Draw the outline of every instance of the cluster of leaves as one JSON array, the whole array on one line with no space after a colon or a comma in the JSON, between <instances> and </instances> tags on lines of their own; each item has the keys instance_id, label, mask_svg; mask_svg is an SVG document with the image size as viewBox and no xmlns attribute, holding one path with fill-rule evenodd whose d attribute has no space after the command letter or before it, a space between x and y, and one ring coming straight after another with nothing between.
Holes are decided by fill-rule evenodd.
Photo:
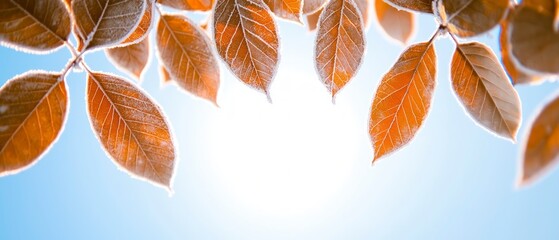
<instances>
[{"instance_id":1,"label":"cluster of leaves","mask_svg":"<svg viewBox=\"0 0 559 240\"><path fill-rule=\"evenodd\" d=\"M279 64L279 43L276 18L302 23L305 17L309 30L316 30L315 63L319 78L333 98L356 75L365 51L365 30L369 25L369 9L374 7L378 23L391 38L406 44L414 30L415 12L432 14L441 25L429 41L415 44L406 49L392 69L383 77L372 105L369 130L375 151L375 160L400 148L411 140L427 115L435 86L436 60L434 42L440 35L449 34L457 45L451 65L451 78L455 92L469 114L481 125L500 136L514 140L521 121L520 100L504 69L491 49L478 42L462 43L456 38L466 38L485 33L501 23L501 40L503 63L515 83L532 83L559 72L558 5L554 0L527 0L520 5L503 0L215 0L99 0L2 0L0 4L0 41L3 45L32 53L48 53L66 45L73 57L60 72L30 71L8 81L0 90L0 175L13 174L33 164L56 140L63 128L68 110L68 97L65 80L71 69L84 69L87 74L87 109L92 128L109 157L129 173L170 189L175 163L174 144L168 123L158 104L134 83L120 76L90 70L83 57L94 51L104 49L107 57L120 69L139 79L149 60L151 45L147 36L154 27L162 81L172 81L187 92L216 104L220 81L219 66L213 49L238 79L270 98L269 89ZM558 111L559 103L557 98L538 117L529 138L526 152L525 175L530 177L557 157L559 149ZM182 14L163 12L162 6L185 11L209 11L210 19L198 25ZM75 38L75 45L69 39L72 32Z\"/></svg>"}]
</instances>

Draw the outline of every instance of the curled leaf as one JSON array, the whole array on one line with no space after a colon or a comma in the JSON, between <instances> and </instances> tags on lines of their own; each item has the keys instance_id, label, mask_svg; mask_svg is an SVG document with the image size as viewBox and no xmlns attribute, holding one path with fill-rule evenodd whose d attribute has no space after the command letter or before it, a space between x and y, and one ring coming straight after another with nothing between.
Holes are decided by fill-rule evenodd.
<instances>
[{"instance_id":1,"label":"curled leaf","mask_svg":"<svg viewBox=\"0 0 559 240\"><path fill-rule=\"evenodd\" d=\"M301 23L301 17L303 2L302 0L263 0L266 4L275 15L281 18L299 23Z\"/></svg>"},{"instance_id":2,"label":"curled leaf","mask_svg":"<svg viewBox=\"0 0 559 240\"><path fill-rule=\"evenodd\" d=\"M153 22L153 4L155 4L155 0L146 0L146 7L142 17L138 25L135 29L127 38L121 45L132 44L136 43L142 40L149 35L149 32Z\"/></svg>"},{"instance_id":3,"label":"curled leaf","mask_svg":"<svg viewBox=\"0 0 559 240\"><path fill-rule=\"evenodd\" d=\"M214 2L214 0L158 0L159 3L163 5L167 6L181 10L192 11L207 11L211 10Z\"/></svg>"},{"instance_id":4,"label":"curled leaf","mask_svg":"<svg viewBox=\"0 0 559 240\"><path fill-rule=\"evenodd\" d=\"M65 82L61 80L61 74L32 71L16 77L8 81L0 90L0 176L16 173L30 166L39 159L42 154L46 153L56 140L62 131L68 109L68 97Z\"/></svg>"},{"instance_id":5,"label":"curled leaf","mask_svg":"<svg viewBox=\"0 0 559 240\"><path fill-rule=\"evenodd\" d=\"M72 14L75 20L77 35L78 39L83 42L82 48L86 50L102 47L107 47L114 46L121 43L129 37L139 25L140 21L144 15L146 7L146 0L72 0L71 4Z\"/></svg>"},{"instance_id":6,"label":"curled leaf","mask_svg":"<svg viewBox=\"0 0 559 240\"><path fill-rule=\"evenodd\" d=\"M552 101L547 104L536 117L531 126L525 141L521 175L521 184L526 184L535 181L547 171L552 166L556 164L559 160L559 97L555 97Z\"/></svg>"},{"instance_id":7,"label":"curled leaf","mask_svg":"<svg viewBox=\"0 0 559 240\"><path fill-rule=\"evenodd\" d=\"M160 18L157 28L157 46L161 61L172 77L181 87L195 95L209 100L215 104L220 81L220 76L218 64L211 51L209 37L198 27L182 15L175 15L163 14Z\"/></svg>"},{"instance_id":8,"label":"curled leaf","mask_svg":"<svg viewBox=\"0 0 559 240\"><path fill-rule=\"evenodd\" d=\"M415 19L414 14L403 10L399 10L381 0L375 0L375 7L377 19L384 32L388 34L392 38L404 44L408 42L412 35L414 30L415 24Z\"/></svg>"},{"instance_id":9,"label":"curled leaf","mask_svg":"<svg viewBox=\"0 0 559 240\"><path fill-rule=\"evenodd\" d=\"M20 0L2 0L0 3L0 42L16 49L20 48L24 50L39 53L44 53L55 49L63 45L68 38L71 31L71 27L70 16L63 2L56 0L30 1Z\"/></svg>"},{"instance_id":10,"label":"curled leaf","mask_svg":"<svg viewBox=\"0 0 559 240\"><path fill-rule=\"evenodd\" d=\"M508 79L507 76L493 52L486 46L480 43L472 42L473 43L458 44L455 51L451 64L451 75L452 85L455 92L462 104L473 119L481 125L497 135L510 139L514 141L520 125L521 117L521 108L519 96Z\"/></svg>"},{"instance_id":11,"label":"curled leaf","mask_svg":"<svg viewBox=\"0 0 559 240\"><path fill-rule=\"evenodd\" d=\"M323 8L324 6L329 0L303 0L303 5L302 10L303 14L307 14L306 15L310 14L315 13Z\"/></svg>"},{"instance_id":12,"label":"curled leaf","mask_svg":"<svg viewBox=\"0 0 559 240\"><path fill-rule=\"evenodd\" d=\"M320 15L321 15L323 9L321 7L319 10L313 13L306 15L307 25L307 27L309 31L313 31L317 28Z\"/></svg>"},{"instance_id":13,"label":"curled leaf","mask_svg":"<svg viewBox=\"0 0 559 240\"><path fill-rule=\"evenodd\" d=\"M144 38L143 40L137 43L121 47L106 49L105 52L107 56L114 64L118 68L133 75L138 81L148 62L150 54L150 47L148 38Z\"/></svg>"},{"instance_id":14,"label":"curled leaf","mask_svg":"<svg viewBox=\"0 0 559 240\"><path fill-rule=\"evenodd\" d=\"M436 66L436 56L432 42L426 42L415 44L406 49L395 64L383 78L376 92L372 106L371 111L369 127L369 131L375 152L374 161L402 147L411 141L424 121L429 111L435 86Z\"/></svg>"},{"instance_id":15,"label":"curled leaf","mask_svg":"<svg viewBox=\"0 0 559 240\"><path fill-rule=\"evenodd\" d=\"M360 13L355 4L352 0L331 0L324 9L319 20L315 50L316 67L318 71L320 79L330 92L333 99L337 92L345 86L356 73L361 63L364 52L365 40L363 25Z\"/></svg>"},{"instance_id":16,"label":"curled leaf","mask_svg":"<svg viewBox=\"0 0 559 240\"><path fill-rule=\"evenodd\" d=\"M279 42L277 30L274 19L270 14L267 8L261 1L247 0L218 0L216 4L213 22L214 26L214 38L218 52L220 56L238 78L250 86L265 93L270 98L268 89L275 75L279 60Z\"/></svg>"},{"instance_id":17,"label":"curled leaf","mask_svg":"<svg viewBox=\"0 0 559 240\"><path fill-rule=\"evenodd\" d=\"M445 11L437 14L440 16L446 16L448 23L443 23L448 25L449 32L461 37L472 37L486 32L498 25L505 16L509 6L509 0L451 0L449 1L442 1L444 7L438 8L437 11Z\"/></svg>"},{"instance_id":18,"label":"curled leaf","mask_svg":"<svg viewBox=\"0 0 559 240\"><path fill-rule=\"evenodd\" d=\"M159 106L139 89L122 78L98 72L88 72L87 81L87 91L86 95L88 115L95 133L108 155L122 168L136 176L170 188L175 162L174 146L167 123Z\"/></svg>"},{"instance_id":19,"label":"curled leaf","mask_svg":"<svg viewBox=\"0 0 559 240\"><path fill-rule=\"evenodd\" d=\"M433 13L432 6L432 1L435 1L433 0L386 0L386 2L391 4L396 7L403 8L409 10L427 13Z\"/></svg>"}]
</instances>

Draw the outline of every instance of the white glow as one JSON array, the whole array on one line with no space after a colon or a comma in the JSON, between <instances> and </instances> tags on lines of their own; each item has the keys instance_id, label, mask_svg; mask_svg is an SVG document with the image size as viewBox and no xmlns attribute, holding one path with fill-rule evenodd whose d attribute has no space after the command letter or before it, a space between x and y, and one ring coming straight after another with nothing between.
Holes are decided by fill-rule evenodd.
<instances>
[{"instance_id":1,"label":"white glow","mask_svg":"<svg viewBox=\"0 0 559 240\"><path fill-rule=\"evenodd\" d=\"M340 198L337 194L349 178L355 161L358 124L362 122L355 118L351 108L338 103L334 105L323 87L315 79L301 78L279 78L292 80L274 86L272 94L273 104L266 102L266 97L258 93L237 94L229 99L222 101L228 104L220 109L218 118L214 124L214 132L210 137L215 140L212 145L212 168L215 172L215 178L231 195L235 205L240 205L257 214L274 215L302 215L317 211L322 211L325 204ZM275 91L283 95L274 95Z\"/></svg>"}]
</instances>

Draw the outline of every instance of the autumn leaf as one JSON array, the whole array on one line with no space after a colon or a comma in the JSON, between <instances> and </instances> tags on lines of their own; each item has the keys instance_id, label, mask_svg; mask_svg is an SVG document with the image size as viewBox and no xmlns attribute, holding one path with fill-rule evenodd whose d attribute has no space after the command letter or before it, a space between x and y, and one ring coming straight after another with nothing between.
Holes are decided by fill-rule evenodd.
<instances>
[{"instance_id":1,"label":"autumn leaf","mask_svg":"<svg viewBox=\"0 0 559 240\"><path fill-rule=\"evenodd\" d=\"M315 13L322 9L329 0L303 0L303 5L302 10L303 14L309 15L310 14Z\"/></svg>"},{"instance_id":2,"label":"autumn leaf","mask_svg":"<svg viewBox=\"0 0 559 240\"><path fill-rule=\"evenodd\" d=\"M358 9L361 14L362 19L364 27L365 28L367 28L369 25L370 5L370 1L375 1L373 0L354 0L355 3Z\"/></svg>"},{"instance_id":3,"label":"autumn leaf","mask_svg":"<svg viewBox=\"0 0 559 240\"><path fill-rule=\"evenodd\" d=\"M16 49L37 53L46 53L55 49L63 45L68 38L71 31L71 24L69 14L63 2L56 0L30 1L20 0L2 0L0 3L0 43Z\"/></svg>"},{"instance_id":4,"label":"autumn leaf","mask_svg":"<svg viewBox=\"0 0 559 240\"><path fill-rule=\"evenodd\" d=\"M528 135L525 138L525 144L523 150L523 157L520 184L525 185L536 180L554 165L556 164L559 159L559 97L556 96L553 100L546 105L537 116L531 125Z\"/></svg>"},{"instance_id":5,"label":"autumn leaf","mask_svg":"<svg viewBox=\"0 0 559 240\"><path fill-rule=\"evenodd\" d=\"M392 38L404 44L408 42L412 35L414 30L415 24L415 18L414 14L403 10L399 10L386 3L382 0L375 0L375 7L377 19L384 32L388 34Z\"/></svg>"},{"instance_id":6,"label":"autumn leaf","mask_svg":"<svg viewBox=\"0 0 559 240\"><path fill-rule=\"evenodd\" d=\"M308 30L311 31L315 31L318 26L318 21L323 9L322 8L317 11L313 13L306 15L307 25Z\"/></svg>"},{"instance_id":7,"label":"autumn leaf","mask_svg":"<svg viewBox=\"0 0 559 240\"><path fill-rule=\"evenodd\" d=\"M361 63L364 52L365 40L363 25L359 11L353 0L331 0L324 9L320 17L315 48L316 67L318 71L320 79L330 92L333 100L337 92L343 88L351 79L356 73Z\"/></svg>"},{"instance_id":8,"label":"autumn leaf","mask_svg":"<svg viewBox=\"0 0 559 240\"><path fill-rule=\"evenodd\" d=\"M277 30L274 20L267 8L261 1L245 0L218 0L215 7L214 17L213 22L214 26L214 38L217 50L220 56L238 78L250 86L265 93L270 101L269 87L275 75L279 60L279 42Z\"/></svg>"},{"instance_id":9,"label":"autumn leaf","mask_svg":"<svg viewBox=\"0 0 559 240\"><path fill-rule=\"evenodd\" d=\"M167 84L172 80L170 74L167 69L163 66L160 66L159 70L160 74L161 81L162 85Z\"/></svg>"},{"instance_id":10,"label":"autumn leaf","mask_svg":"<svg viewBox=\"0 0 559 240\"><path fill-rule=\"evenodd\" d=\"M135 176L139 177L170 188L175 162L174 146L168 125L160 108L143 92L132 84L117 76L96 72L88 72L87 81L87 92L86 96L88 113L94 132L109 156L121 167Z\"/></svg>"},{"instance_id":11,"label":"autumn leaf","mask_svg":"<svg viewBox=\"0 0 559 240\"><path fill-rule=\"evenodd\" d=\"M138 25L135 29L127 38L121 45L123 45L134 44L139 42L148 36L152 25L153 19L153 4L155 4L155 0L146 0L146 7L142 17Z\"/></svg>"},{"instance_id":12,"label":"autumn leaf","mask_svg":"<svg viewBox=\"0 0 559 240\"><path fill-rule=\"evenodd\" d=\"M450 32L460 37L472 37L486 32L498 25L505 16L506 13L509 6L509 0L452 0L450 1L442 1L444 7L436 9L439 11L445 11L437 14L448 17L447 18L448 23L442 23L447 25Z\"/></svg>"},{"instance_id":13,"label":"autumn leaf","mask_svg":"<svg viewBox=\"0 0 559 240\"><path fill-rule=\"evenodd\" d=\"M138 80L140 80L141 75L145 68L149 60L150 52L149 38L145 38L138 43L121 47L106 49L105 52L108 58L118 69L126 72L131 74Z\"/></svg>"},{"instance_id":14,"label":"autumn leaf","mask_svg":"<svg viewBox=\"0 0 559 240\"><path fill-rule=\"evenodd\" d=\"M508 79L497 58L487 46L477 42L457 44L457 46L451 64L451 78L453 89L464 107L471 117L482 126L499 136L515 141L516 136L521 120L521 108L519 96Z\"/></svg>"},{"instance_id":15,"label":"autumn leaf","mask_svg":"<svg viewBox=\"0 0 559 240\"><path fill-rule=\"evenodd\" d=\"M158 0L158 4L159 3L163 5L171 7L176 9L190 11L207 11L211 10L214 2L214 0Z\"/></svg>"},{"instance_id":16,"label":"autumn leaf","mask_svg":"<svg viewBox=\"0 0 559 240\"><path fill-rule=\"evenodd\" d=\"M73 0L71 3L73 17L75 21L78 39L82 41L84 50L89 50L102 47L111 47L119 44L128 38L138 26L145 12L146 6L146 0Z\"/></svg>"},{"instance_id":17,"label":"autumn leaf","mask_svg":"<svg viewBox=\"0 0 559 240\"><path fill-rule=\"evenodd\" d=\"M559 32L554 31L554 10L557 4L552 0L530 0L522 3L515 11L509 26L510 53L513 60L518 66L528 70L534 71L538 74L559 74Z\"/></svg>"},{"instance_id":18,"label":"autumn leaf","mask_svg":"<svg viewBox=\"0 0 559 240\"><path fill-rule=\"evenodd\" d=\"M403 8L409 10L427 13L432 13L432 1L435 1L433 0L386 0L387 3L391 4L396 7Z\"/></svg>"},{"instance_id":19,"label":"autumn leaf","mask_svg":"<svg viewBox=\"0 0 559 240\"><path fill-rule=\"evenodd\" d=\"M299 23L301 23L302 4L303 4L302 0L264 0L265 3L275 15L281 18Z\"/></svg>"},{"instance_id":20,"label":"autumn leaf","mask_svg":"<svg viewBox=\"0 0 559 240\"><path fill-rule=\"evenodd\" d=\"M369 127L369 131L375 152L374 161L406 145L415 135L425 119L429 110L435 86L436 66L436 57L432 41L415 44L406 49L395 64L383 78L376 92L372 106L371 111Z\"/></svg>"},{"instance_id":21,"label":"autumn leaf","mask_svg":"<svg viewBox=\"0 0 559 240\"><path fill-rule=\"evenodd\" d=\"M158 52L162 63L179 86L191 93L195 95L209 100L216 104L217 92L219 87L220 79L219 67L217 61L211 51L210 39L199 27L192 23L185 17L181 15L162 14L158 23L156 36Z\"/></svg>"},{"instance_id":22,"label":"autumn leaf","mask_svg":"<svg viewBox=\"0 0 559 240\"><path fill-rule=\"evenodd\" d=\"M68 109L68 96L65 83L60 74L40 71L30 71L8 81L0 90L0 176L14 174L30 166L38 160L40 156L46 153L56 140L62 131Z\"/></svg>"}]
</instances>

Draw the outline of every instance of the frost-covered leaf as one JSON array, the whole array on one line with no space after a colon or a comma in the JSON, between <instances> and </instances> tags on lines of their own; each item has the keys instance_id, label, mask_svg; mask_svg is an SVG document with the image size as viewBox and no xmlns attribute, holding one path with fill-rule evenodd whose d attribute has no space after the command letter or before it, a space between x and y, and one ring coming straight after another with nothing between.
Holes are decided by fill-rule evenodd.
<instances>
[{"instance_id":1,"label":"frost-covered leaf","mask_svg":"<svg viewBox=\"0 0 559 240\"><path fill-rule=\"evenodd\" d=\"M211 10L214 2L214 0L158 0L158 3L167 6L181 10L194 11L207 11Z\"/></svg>"},{"instance_id":2,"label":"frost-covered leaf","mask_svg":"<svg viewBox=\"0 0 559 240\"><path fill-rule=\"evenodd\" d=\"M436 66L436 57L432 41L411 45L400 57L396 63L383 78L378 88L372 104L369 127L369 131L375 152L374 161L402 147L412 140L428 114L435 86Z\"/></svg>"},{"instance_id":3,"label":"frost-covered leaf","mask_svg":"<svg viewBox=\"0 0 559 240\"><path fill-rule=\"evenodd\" d=\"M106 152L119 166L134 175L161 185L170 188L171 180L175 163L175 157L174 146L167 122L159 106L137 87L122 78L112 75L96 72L88 72L87 81L87 91L86 95L88 115L94 131Z\"/></svg>"},{"instance_id":4,"label":"frost-covered leaf","mask_svg":"<svg viewBox=\"0 0 559 240\"><path fill-rule=\"evenodd\" d=\"M474 42L457 45L451 64L451 79L454 90L459 99L466 110L472 118L482 126L496 134L514 141L521 121L521 109L520 100L516 91L513 87L494 53L486 46L480 43Z\"/></svg>"},{"instance_id":5,"label":"frost-covered leaf","mask_svg":"<svg viewBox=\"0 0 559 240\"><path fill-rule=\"evenodd\" d=\"M44 0L40 1L18 0L2 0L0 3L0 42L8 46L33 52L40 53L44 53L55 49L63 45L68 38L71 31L71 27L70 16L63 2L59 0Z\"/></svg>"},{"instance_id":6,"label":"frost-covered leaf","mask_svg":"<svg viewBox=\"0 0 559 240\"><path fill-rule=\"evenodd\" d=\"M71 5L73 17L75 21L77 34L78 39L83 42L83 48L86 50L102 47L110 47L119 44L128 38L136 29L144 15L147 4L145 0L72 0Z\"/></svg>"},{"instance_id":7,"label":"frost-covered leaf","mask_svg":"<svg viewBox=\"0 0 559 240\"><path fill-rule=\"evenodd\" d=\"M535 181L554 165L559 161L559 96L556 96L553 100L546 105L537 116L533 122L525 139L523 158L523 164L521 174L521 184L526 184Z\"/></svg>"},{"instance_id":8,"label":"frost-covered leaf","mask_svg":"<svg viewBox=\"0 0 559 240\"><path fill-rule=\"evenodd\" d=\"M301 17L303 1L301 0L263 0L265 3L275 15L281 18L301 23Z\"/></svg>"},{"instance_id":9,"label":"frost-covered leaf","mask_svg":"<svg viewBox=\"0 0 559 240\"><path fill-rule=\"evenodd\" d=\"M445 12L437 14L447 17L449 31L454 34L461 37L472 37L486 32L497 26L504 17L509 6L509 0L443 0L442 2L444 7L437 9Z\"/></svg>"},{"instance_id":10,"label":"frost-covered leaf","mask_svg":"<svg viewBox=\"0 0 559 240\"><path fill-rule=\"evenodd\" d=\"M432 0L386 0L386 2L391 4L396 7L402 8L415 11L427 13L432 13ZM453 1L451 0L446 0L449 1Z\"/></svg>"},{"instance_id":11,"label":"frost-covered leaf","mask_svg":"<svg viewBox=\"0 0 559 240\"><path fill-rule=\"evenodd\" d=\"M522 3L515 11L509 24L510 53L513 60L516 64L530 70L545 74L559 74L559 32L554 31L554 10L558 4L552 0L529 0Z\"/></svg>"},{"instance_id":12,"label":"frost-covered leaf","mask_svg":"<svg viewBox=\"0 0 559 240\"><path fill-rule=\"evenodd\" d=\"M323 9L321 7L319 10L313 13L311 13L307 15L305 15L306 17L307 27L309 31L315 31L318 26L318 21Z\"/></svg>"},{"instance_id":13,"label":"frost-covered leaf","mask_svg":"<svg viewBox=\"0 0 559 240\"><path fill-rule=\"evenodd\" d=\"M355 3L351 0L331 0L324 9L319 20L315 50L316 67L318 71L320 79L330 92L333 99L336 93L346 85L356 73L361 63L364 52L365 40L362 18Z\"/></svg>"},{"instance_id":14,"label":"frost-covered leaf","mask_svg":"<svg viewBox=\"0 0 559 240\"><path fill-rule=\"evenodd\" d=\"M388 34L392 38L402 43L402 44L406 44L411 37L414 31L415 21L415 15L410 12L398 9L386 3L382 0L375 0L375 7L377 19L384 32Z\"/></svg>"},{"instance_id":15,"label":"frost-covered leaf","mask_svg":"<svg viewBox=\"0 0 559 240\"><path fill-rule=\"evenodd\" d=\"M307 14L315 13L319 10L322 9L329 0L303 0L303 5L302 10L303 14Z\"/></svg>"},{"instance_id":16,"label":"frost-covered leaf","mask_svg":"<svg viewBox=\"0 0 559 240\"><path fill-rule=\"evenodd\" d=\"M149 38L144 38L143 40L137 43L121 47L106 49L105 52L107 56L115 66L121 70L131 74L138 80L140 80L141 75L145 68L149 59L150 51Z\"/></svg>"},{"instance_id":17,"label":"frost-covered leaf","mask_svg":"<svg viewBox=\"0 0 559 240\"><path fill-rule=\"evenodd\" d=\"M370 7L371 1L375 1L373 0L354 0L355 3L358 9L361 14L362 20L365 28L367 28L369 25Z\"/></svg>"},{"instance_id":18,"label":"frost-covered leaf","mask_svg":"<svg viewBox=\"0 0 559 240\"><path fill-rule=\"evenodd\" d=\"M61 78L61 74L39 71L31 71L9 80L0 90L0 176L16 173L30 166L40 158L53 144L61 132L68 108L68 96L65 83Z\"/></svg>"},{"instance_id":19,"label":"frost-covered leaf","mask_svg":"<svg viewBox=\"0 0 559 240\"><path fill-rule=\"evenodd\" d=\"M123 43L124 44L133 44L138 42L142 40L148 36L153 22L153 4L155 4L155 0L146 0L146 4L147 4L143 15L138 25L135 30L131 33Z\"/></svg>"},{"instance_id":20,"label":"frost-covered leaf","mask_svg":"<svg viewBox=\"0 0 559 240\"><path fill-rule=\"evenodd\" d=\"M180 87L193 94L216 103L217 93L220 81L220 75L218 63L211 51L210 39L205 32L185 17L181 15L177 15L163 14L158 22L156 35L158 52L162 63Z\"/></svg>"},{"instance_id":21,"label":"frost-covered leaf","mask_svg":"<svg viewBox=\"0 0 559 240\"><path fill-rule=\"evenodd\" d=\"M213 22L214 36L217 50L220 56L238 78L247 84L265 93L270 100L269 87L275 75L279 60L279 42L277 30L274 20L267 8L262 1L254 0L218 0L216 4Z\"/></svg>"}]
</instances>

